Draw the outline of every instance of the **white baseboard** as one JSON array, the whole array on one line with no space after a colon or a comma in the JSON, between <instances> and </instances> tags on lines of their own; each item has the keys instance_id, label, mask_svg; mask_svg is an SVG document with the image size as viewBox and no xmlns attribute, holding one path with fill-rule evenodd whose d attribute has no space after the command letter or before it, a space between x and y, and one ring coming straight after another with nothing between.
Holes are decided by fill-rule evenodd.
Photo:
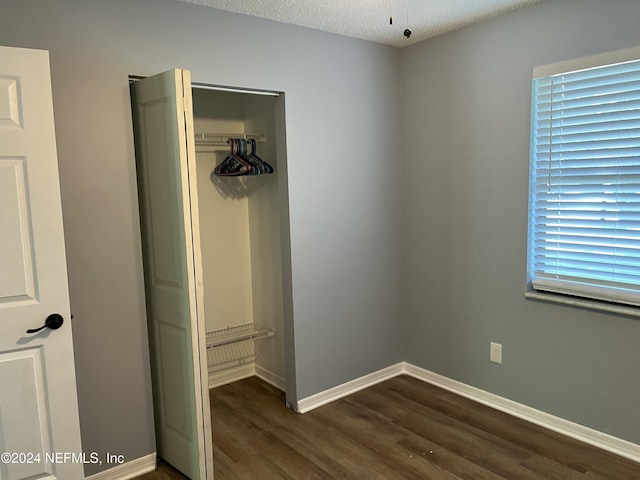
<instances>
[{"instance_id":1,"label":"white baseboard","mask_svg":"<svg viewBox=\"0 0 640 480\"><path fill-rule=\"evenodd\" d=\"M404 373L413 377L490 407L585 443L640 463L640 445L635 444L550 414L538 410L477 388L404 362L402 367Z\"/></svg>"},{"instance_id":2,"label":"white baseboard","mask_svg":"<svg viewBox=\"0 0 640 480\"><path fill-rule=\"evenodd\" d=\"M286 391L286 379L258 365L255 365L255 375L267 383L282 391Z\"/></svg>"},{"instance_id":3,"label":"white baseboard","mask_svg":"<svg viewBox=\"0 0 640 480\"><path fill-rule=\"evenodd\" d=\"M208 381L209 389L217 387L253 376L256 374L256 369L254 363L251 363L213 372L209 370Z\"/></svg>"},{"instance_id":4,"label":"white baseboard","mask_svg":"<svg viewBox=\"0 0 640 480\"><path fill-rule=\"evenodd\" d=\"M400 363L356 379L303 399L299 400L297 405L298 413L305 413L326 404L376 384L394 377L403 373L403 364Z\"/></svg>"},{"instance_id":5,"label":"white baseboard","mask_svg":"<svg viewBox=\"0 0 640 480\"><path fill-rule=\"evenodd\" d=\"M144 474L154 471L156 467L156 452L134 460L128 461L122 464L90 476L85 478L87 480L127 480L132 479Z\"/></svg>"},{"instance_id":6,"label":"white baseboard","mask_svg":"<svg viewBox=\"0 0 640 480\"><path fill-rule=\"evenodd\" d=\"M544 412L435 373L405 362L400 363L327 390L303 399L298 402L298 413L304 413L373 385L402 374L408 375L470 399L477 402L585 443L640 463L640 445L624 440Z\"/></svg>"},{"instance_id":7,"label":"white baseboard","mask_svg":"<svg viewBox=\"0 0 640 480\"><path fill-rule=\"evenodd\" d=\"M248 364L233 367L216 371L209 370L208 375L208 384L210 389L250 377L256 376L282 391L286 391L286 380L282 377L252 362Z\"/></svg>"}]
</instances>

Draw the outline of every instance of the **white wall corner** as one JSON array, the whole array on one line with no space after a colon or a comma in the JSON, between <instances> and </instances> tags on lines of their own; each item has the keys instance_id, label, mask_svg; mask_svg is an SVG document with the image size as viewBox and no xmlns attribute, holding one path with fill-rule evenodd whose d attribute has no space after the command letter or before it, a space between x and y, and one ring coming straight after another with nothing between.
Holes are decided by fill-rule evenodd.
<instances>
[{"instance_id":1,"label":"white wall corner","mask_svg":"<svg viewBox=\"0 0 640 480\"><path fill-rule=\"evenodd\" d=\"M146 456L126 462L109 469L87 477L86 480L127 480L132 479L144 474L154 471L156 467L156 454L155 452Z\"/></svg>"},{"instance_id":2,"label":"white wall corner","mask_svg":"<svg viewBox=\"0 0 640 480\"><path fill-rule=\"evenodd\" d=\"M640 463L640 445L632 443L627 441L544 412L477 388L407 363L403 362L403 373L495 409L585 443Z\"/></svg>"}]
</instances>

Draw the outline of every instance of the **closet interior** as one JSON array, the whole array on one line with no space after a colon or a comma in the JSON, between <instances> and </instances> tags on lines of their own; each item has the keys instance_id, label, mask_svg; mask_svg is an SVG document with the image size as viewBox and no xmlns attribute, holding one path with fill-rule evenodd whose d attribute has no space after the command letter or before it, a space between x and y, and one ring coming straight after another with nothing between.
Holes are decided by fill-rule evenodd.
<instances>
[{"instance_id":1,"label":"closet interior","mask_svg":"<svg viewBox=\"0 0 640 480\"><path fill-rule=\"evenodd\" d=\"M279 170L276 143L276 96L193 87L192 91L196 157L200 240L202 255L204 300L209 388L253 375L257 375L280 389L285 390L285 348L282 267L278 180Z\"/></svg>"}]
</instances>

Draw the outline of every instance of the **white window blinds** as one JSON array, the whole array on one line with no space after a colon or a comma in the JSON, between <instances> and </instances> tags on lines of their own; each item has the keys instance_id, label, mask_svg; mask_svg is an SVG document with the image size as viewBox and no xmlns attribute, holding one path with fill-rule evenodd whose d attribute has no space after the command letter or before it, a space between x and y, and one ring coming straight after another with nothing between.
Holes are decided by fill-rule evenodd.
<instances>
[{"instance_id":1,"label":"white window blinds","mask_svg":"<svg viewBox=\"0 0 640 480\"><path fill-rule=\"evenodd\" d=\"M528 268L532 289L636 305L640 305L640 61L636 60L563 73L541 76L533 79L532 104Z\"/></svg>"}]
</instances>

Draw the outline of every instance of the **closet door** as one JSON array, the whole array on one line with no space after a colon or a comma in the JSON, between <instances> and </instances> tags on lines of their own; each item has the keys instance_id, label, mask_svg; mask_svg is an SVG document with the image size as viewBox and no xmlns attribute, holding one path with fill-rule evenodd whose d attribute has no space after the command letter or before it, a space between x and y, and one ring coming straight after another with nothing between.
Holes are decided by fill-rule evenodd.
<instances>
[{"instance_id":1,"label":"closet door","mask_svg":"<svg viewBox=\"0 0 640 480\"><path fill-rule=\"evenodd\" d=\"M145 274L156 424L158 455L194 480L213 479L213 461L206 361L206 354L201 262L198 226L192 219L197 219L197 197L195 170L195 154L190 74L185 70L173 70L137 82L132 88L139 190L145 264Z\"/></svg>"}]
</instances>

